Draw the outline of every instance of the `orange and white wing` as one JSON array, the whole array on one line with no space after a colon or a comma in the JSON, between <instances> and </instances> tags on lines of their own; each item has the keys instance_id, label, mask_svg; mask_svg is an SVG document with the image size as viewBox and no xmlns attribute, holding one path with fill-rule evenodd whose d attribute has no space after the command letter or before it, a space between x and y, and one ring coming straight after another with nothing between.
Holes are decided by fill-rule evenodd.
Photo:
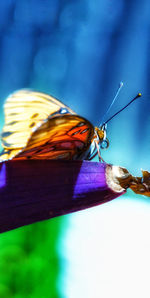
<instances>
[{"instance_id":1,"label":"orange and white wing","mask_svg":"<svg viewBox=\"0 0 150 298\"><path fill-rule=\"evenodd\" d=\"M77 115L66 115L62 116L59 116L48 119L32 134L30 139L25 148L18 154L17 154L15 158L20 159L24 159L28 158L33 159L60 159L69 160L78 159L82 159L81 156L89 149L94 132L94 129L91 123L85 119Z\"/></svg>"},{"instance_id":2,"label":"orange and white wing","mask_svg":"<svg viewBox=\"0 0 150 298\"><path fill-rule=\"evenodd\" d=\"M33 131L37 129L42 123L46 119L50 116L57 114L62 108L67 109L68 113L75 114L71 109L67 107L62 103L53 97L44 93L27 90L21 90L12 94L7 98L4 106L5 120L5 124L3 128L2 135L2 144L4 148L10 149L14 149L21 148L25 147Z\"/></svg>"},{"instance_id":3,"label":"orange and white wing","mask_svg":"<svg viewBox=\"0 0 150 298\"><path fill-rule=\"evenodd\" d=\"M43 93L26 90L22 90L12 94L7 99L4 107L5 111L5 124L2 133L2 142L4 149L0 157L0 161L3 161L14 158L53 159L61 158L66 159L74 159L83 153L90 146L94 131L92 124L85 119L75 114L72 110L56 99L49 95Z\"/></svg>"}]
</instances>

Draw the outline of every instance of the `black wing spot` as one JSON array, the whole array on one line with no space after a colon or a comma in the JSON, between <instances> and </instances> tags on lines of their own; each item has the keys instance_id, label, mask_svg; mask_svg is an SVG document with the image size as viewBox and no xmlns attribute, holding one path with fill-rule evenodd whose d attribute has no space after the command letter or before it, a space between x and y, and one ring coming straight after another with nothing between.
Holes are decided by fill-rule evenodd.
<instances>
[{"instance_id":1,"label":"black wing spot","mask_svg":"<svg viewBox=\"0 0 150 298\"><path fill-rule=\"evenodd\" d=\"M84 122L80 122L76 127L80 127L85 125L85 123Z\"/></svg>"},{"instance_id":2,"label":"black wing spot","mask_svg":"<svg viewBox=\"0 0 150 298\"><path fill-rule=\"evenodd\" d=\"M90 128L86 128L86 129L80 132L80 134L82 134L88 131L89 129Z\"/></svg>"},{"instance_id":3,"label":"black wing spot","mask_svg":"<svg viewBox=\"0 0 150 298\"><path fill-rule=\"evenodd\" d=\"M13 121L11 122L10 122L6 125L13 125L17 123L17 121Z\"/></svg>"},{"instance_id":4,"label":"black wing spot","mask_svg":"<svg viewBox=\"0 0 150 298\"><path fill-rule=\"evenodd\" d=\"M8 115L13 116L19 115L16 113L11 113Z\"/></svg>"},{"instance_id":5,"label":"black wing spot","mask_svg":"<svg viewBox=\"0 0 150 298\"><path fill-rule=\"evenodd\" d=\"M13 144L6 142L3 140L2 139L3 146L8 147L12 147L13 145Z\"/></svg>"},{"instance_id":6,"label":"black wing spot","mask_svg":"<svg viewBox=\"0 0 150 298\"><path fill-rule=\"evenodd\" d=\"M2 138L8 137L13 133L9 132L3 132L1 136L2 136Z\"/></svg>"},{"instance_id":7,"label":"black wing spot","mask_svg":"<svg viewBox=\"0 0 150 298\"><path fill-rule=\"evenodd\" d=\"M44 150L40 149L34 152L36 153L37 154L43 151Z\"/></svg>"},{"instance_id":8,"label":"black wing spot","mask_svg":"<svg viewBox=\"0 0 150 298\"><path fill-rule=\"evenodd\" d=\"M77 131L73 133L72 132L72 136L77 134L81 131L79 130Z\"/></svg>"},{"instance_id":9,"label":"black wing spot","mask_svg":"<svg viewBox=\"0 0 150 298\"><path fill-rule=\"evenodd\" d=\"M29 127L31 128L35 126L35 122L31 123Z\"/></svg>"},{"instance_id":10,"label":"black wing spot","mask_svg":"<svg viewBox=\"0 0 150 298\"><path fill-rule=\"evenodd\" d=\"M37 117L37 116L40 114L37 113L33 114L31 118L32 118L32 119Z\"/></svg>"}]
</instances>

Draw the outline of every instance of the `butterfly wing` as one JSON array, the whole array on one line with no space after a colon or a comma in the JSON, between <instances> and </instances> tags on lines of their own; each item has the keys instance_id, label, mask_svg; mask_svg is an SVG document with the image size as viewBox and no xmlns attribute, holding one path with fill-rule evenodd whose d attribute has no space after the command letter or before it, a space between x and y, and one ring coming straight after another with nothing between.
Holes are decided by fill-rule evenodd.
<instances>
[{"instance_id":1,"label":"butterfly wing","mask_svg":"<svg viewBox=\"0 0 150 298\"><path fill-rule=\"evenodd\" d=\"M53 118L48 119L32 134L30 139L26 146L15 158L22 159L30 158L33 159L66 159L64 160L80 159L84 152L87 151L91 144L91 140L93 136L94 129L91 123L85 119L77 115L66 115L62 116L58 116Z\"/></svg>"},{"instance_id":2,"label":"butterfly wing","mask_svg":"<svg viewBox=\"0 0 150 298\"><path fill-rule=\"evenodd\" d=\"M55 116L64 110L67 113L75 114L71 109L67 107L62 103L53 97L44 93L27 90L20 90L10 95L7 99L4 106L5 120L5 125L4 125L1 137L2 137L2 146L7 149L17 149L25 147L33 131L37 129L43 122L46 119L51 115Z\"/></svg>"},{"instance_id":3,"label":"butterfly wing","mask_svg":"<svg viewBox=\"0 0 150 298\"><path fill-rule=\"evenodd\" d=\"M2 161L13 158L24 159L28 158L39 159L56 159L60 158L65 159L77 159L89 148L94 132L93 125L85 119L77 115L70 109L54 98L46 94L25 90L21 90L8 97L5 106L5 119L6 119L2 134L2 142L5 149L0 157Z\"/></svg>"}]
</instances>

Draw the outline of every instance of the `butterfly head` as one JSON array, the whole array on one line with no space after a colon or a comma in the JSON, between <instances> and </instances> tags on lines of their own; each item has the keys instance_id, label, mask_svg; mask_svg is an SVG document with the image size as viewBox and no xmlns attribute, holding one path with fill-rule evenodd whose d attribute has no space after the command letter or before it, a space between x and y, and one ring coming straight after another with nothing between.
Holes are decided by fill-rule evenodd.
<instances>
[{"instance_id":1,"label":"butterfly head","mask_svg":"<svg viewBox=\"0 0 150 298\"><path fill-rule=\"evenodd\" d=\"M107 138L107 124L105 123L103 124L99 127L95 127L95 133L96 135L101 149L107 149L109 146L109 142Z\"/></svg>"}]
</instances>

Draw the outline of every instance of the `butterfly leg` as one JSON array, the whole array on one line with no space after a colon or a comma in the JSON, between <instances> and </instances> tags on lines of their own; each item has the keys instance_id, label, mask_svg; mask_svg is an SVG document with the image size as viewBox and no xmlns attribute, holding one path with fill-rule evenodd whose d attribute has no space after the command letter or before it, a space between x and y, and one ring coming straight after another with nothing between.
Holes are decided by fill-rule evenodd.
<instances>
[{"instance_id":1,"label":"butterfly leg","mask_svg":"<svg viewBox=\"0 0 150 298\"><path fill-rule=\"evenodd\" d=\"M101 156L99 144L99 141L96 139L94 140L97 150L98 157L100 162L105 162L103 158Z\"/></svg>"}]
</instances>

